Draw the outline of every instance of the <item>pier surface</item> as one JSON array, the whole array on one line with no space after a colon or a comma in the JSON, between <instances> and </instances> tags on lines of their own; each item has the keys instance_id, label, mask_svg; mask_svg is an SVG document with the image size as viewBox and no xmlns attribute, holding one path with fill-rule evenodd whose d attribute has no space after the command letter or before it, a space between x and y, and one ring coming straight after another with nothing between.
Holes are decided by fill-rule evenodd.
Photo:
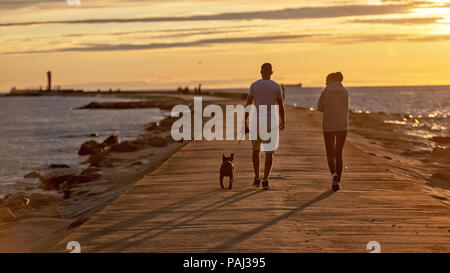
<instances>
[{"instance_id":1,"label":"pier surface","mask_svg":"<svg viewBox=\"0 0 450 273\"><path fill-rule=\"evenodd\" d=\"M289 107L287 129L281 132L280 146L275 156L275 163L271 179L273 190L265 192L260 188L252 187L253 174L249 141L242 142L235 156L236 170L236 181L232 190L219 189L219 170L222 155L231 153L237 142L221 141L193 141L177 152L159 168L138 182L112 204L77 229L57 245L53 251L65 252L67 241L79 241L82 252L370 252L366 248L370 241L379 242L382 252L450 252L450 210L444 204L424 193L417 182L394 172L349 140L344 149L344 160L343 189L335 194L330 191L331 183L327 167L320 123L313 119L309 111Z\"/></svg>"}]
</instances>

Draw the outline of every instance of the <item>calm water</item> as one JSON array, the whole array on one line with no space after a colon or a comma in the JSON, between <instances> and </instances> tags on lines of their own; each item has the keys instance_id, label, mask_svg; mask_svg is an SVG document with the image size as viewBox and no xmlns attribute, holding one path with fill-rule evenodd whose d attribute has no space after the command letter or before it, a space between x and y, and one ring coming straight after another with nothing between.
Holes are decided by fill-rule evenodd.
<instances>
[{"instance_id":1,"label":"calm water","mask_svg":"<svg viewBox=\"0 0 450 273\"><path fill-rule=\"evenodd\" d=\"M83 142L94 139L100 141L112 134L116 134L123 140L134 138L143 132L144 125L149 122L157 121L165 117L169 113L158 109L105 110L79 110L73 109L93 101L113 101L117 100L124 101L124 99L84 97L0 97L0 144L1 148L0 163L0 196L10 192L21 191L30 183L37 183L33 180L23 179L25 174L35 169L47 166L54 163L61 164L75 165L86 159L77 155L78 149ZM99 137L93 138L87 136L93 133L98 133Z\"/></svg>"},{"instance_id":2,"label":"calm water","mask_svg":"<svg viewBox=\"0 0 450 273\"><path fill-rule=\"evenodd\" d=\"M354 110L360 110L374 112L396 113L427 116L429 115L450 116L450 85L443 87L352 87L348 88L350 95L350 108ZM287 93L287 102L291 104L295 103L299 106L316 108L318 98L319 98L322 88L303 88L301 89L289 89Z\"/></svg>"}]
</instances>

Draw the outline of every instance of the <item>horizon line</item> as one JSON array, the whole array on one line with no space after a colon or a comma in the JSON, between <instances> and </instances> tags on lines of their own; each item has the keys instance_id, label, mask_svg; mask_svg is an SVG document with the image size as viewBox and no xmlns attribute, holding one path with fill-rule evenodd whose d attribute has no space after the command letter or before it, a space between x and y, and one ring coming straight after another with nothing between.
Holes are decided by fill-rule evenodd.
<instances>
[{"instance_id":1,"label":"horizon line","mask_svg":"<svg viewBox=\"0 0 450 273\"><path fill-rule=\"evenodd\" d=\"M450 87L450 83L446 84L434 84L428 85L424 84L412 85L348 85L344 87L348 88L362 88L385 87ZM120 92L156 92L161 91L159 92L177 91L177 88L166 89L160 88L162 89L126 89L120 88L114 87L116 88L111 88L113 92L117 92L117 89L120 89ZM234 88L230 87L223 88L219 87L215 88L214 86L210 88L204 88L201 90L208 91L233 90L242 90L249 89L249 87L238 87ZM98 88L90 90L91 89L74 88L74 90L81 90L85 92L98 92ZM322 88L325 86L302 86L301 90L302 89L313 88ZM109 92L109 87L104 89L99 89L103 92ZM0 94L7 94L11 91L1 91L0 89ZM36 90L32 88L26 88L20 89L18 90ZM282 84L285 85L296 85L294 84ZM61 89L69 88L70 87L65 87ZM51 91L57 91L56 89ZM63 85L60 86L63 87Z\"/></svg>"}]
</instances>

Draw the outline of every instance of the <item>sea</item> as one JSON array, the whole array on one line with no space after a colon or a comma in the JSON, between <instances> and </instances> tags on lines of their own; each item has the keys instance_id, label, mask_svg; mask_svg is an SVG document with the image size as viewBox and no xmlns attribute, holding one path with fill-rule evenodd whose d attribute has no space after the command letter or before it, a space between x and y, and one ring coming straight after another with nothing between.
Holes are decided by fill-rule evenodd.
<instances>
[{"instance_id":1,"label":"sea","mask_svg":"<svg viewBox=\"0 0 450 273\"><path fill-rule=\"evenodd\" d=\"M90 102L124 101L124 98L102 97L4 97L0 96L0 197L13 192L24 191L30 183L36 183L36 181L22 178L29 172L53 164L77 165L87 158L78 156L77 152L81 144L89 140L101 141L112 134L116 134L123 140L132 139L143 133L145 124L161 120L171 113L159 109L89 110L76 109ZM450 86L417 86L413 87L348 87L350 98L350 109L359 113L381 113L386 115L385 123L393 123L410 128L406 133L418 138L427 139L434 136L449 136L450 112ZM304 88L289 86L286 90L286 104L315 110L322 88ZM220 90L221 91L247 93L247 89ZM92 138L90 134L99 134Z\"/></svg>"}]
</instances>

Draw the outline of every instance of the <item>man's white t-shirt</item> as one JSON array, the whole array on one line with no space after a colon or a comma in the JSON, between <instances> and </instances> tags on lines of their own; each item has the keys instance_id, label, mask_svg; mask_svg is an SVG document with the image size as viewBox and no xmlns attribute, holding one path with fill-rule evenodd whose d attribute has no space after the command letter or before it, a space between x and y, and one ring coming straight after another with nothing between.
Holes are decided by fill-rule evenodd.
<instances>
[{"instance_id":1,"label":"man's white t-shirt","mask_svg":"<svg viewBox=\"0 0 450 273\"><path fill-rule=\"evenodd\" d=\"M272 80L264 80L262 79L252 83L248 95L254 97L254 103L259 113L259 105L267 105L267 113L269 118L271 111L271 105L277 105L277 99L282 99L282 90L279 84Z\"/></svg>"}]
</instances>

